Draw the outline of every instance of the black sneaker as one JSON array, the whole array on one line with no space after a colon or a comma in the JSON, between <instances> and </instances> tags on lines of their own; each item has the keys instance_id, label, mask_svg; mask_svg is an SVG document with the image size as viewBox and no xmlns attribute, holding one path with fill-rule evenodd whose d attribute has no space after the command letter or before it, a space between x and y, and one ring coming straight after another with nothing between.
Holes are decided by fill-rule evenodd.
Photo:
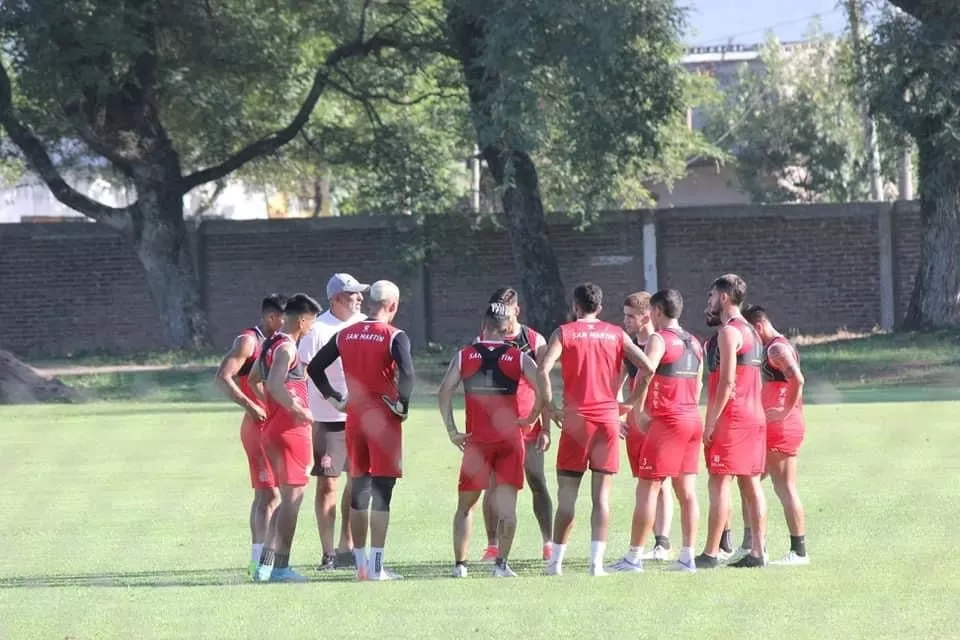
<instances>
[{"instance_id":1,"label":"black sneaker","mask_svg":"<svg viewBox=\"0 0 960 640\"><path fill-rule=\"evenodd\" d=\"M334 557L334 568L341 569L351 568L351 569L356 567L354 552L350 550L348 551L337 551Z\"/></svg>"},{"instance_id":2,"label":"black sneaker","mask_svg":"<svg viewBox=\"0 0 960 640\"><path fill-rule=\"evenodd\" d=\"M694 561L697 569L711 569L719 567L719 562L717 557L703 553L695 557Z\"/></svg>"},{"instance_id":3,"label":"black sneaker","mask_svg":"<svg viewBox=\"0 0 960 640\"><path fill-rule=\"evenodd\" d=\"M322 558L321 563L317 566L318 571L324 571L331 570L335 568L335 556L332 554L324 554Z\"/></svg>"},{"instance_id":4,"label":"black sneaker","mask_svg":"<svg viewBox=\"0 0 960 640\"><path fill-rule=\"evenodd\" d=\"M764 567L764 560L760 557L758 557L748 554L735 563L727 565L727 566L735 568L760 568Z\"/></svg>"}]
</instances>

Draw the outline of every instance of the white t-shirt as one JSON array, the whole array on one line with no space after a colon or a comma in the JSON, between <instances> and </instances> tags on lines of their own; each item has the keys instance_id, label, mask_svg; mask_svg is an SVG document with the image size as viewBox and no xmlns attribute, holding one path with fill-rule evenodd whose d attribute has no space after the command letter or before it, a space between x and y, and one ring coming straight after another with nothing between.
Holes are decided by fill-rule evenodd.
<instances>
[{"instance_id":1,"label":"white t-shirt","mask_svg":"<svg viewBox=\"0 0 960 640\"><path fill-rule=\"evenodd\" d=\"M299 356L304 365L308 364L320 349L342 329L367 318L364 314L357 314L345 321L341 321L328 310L319 316L310 331L301 339L298 349ZM309 408L315 420L319 422L342 422L346 420L346 414L339 411L330 404L320 393L312 381L308 381L309 397L308 395ZM326 371L327 376L333 388L343 394L347 393L342 361L338 358Z\"/></svg>"}]
</instances>

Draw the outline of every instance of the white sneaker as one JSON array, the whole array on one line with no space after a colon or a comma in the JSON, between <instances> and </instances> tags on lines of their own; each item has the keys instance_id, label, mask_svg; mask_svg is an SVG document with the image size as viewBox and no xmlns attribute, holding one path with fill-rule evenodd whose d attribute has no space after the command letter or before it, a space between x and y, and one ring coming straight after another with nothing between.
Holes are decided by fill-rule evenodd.
<instances>
[{"instance_id":1,"label":"white sneaker","mask_svg":"<svg viewBox=\"0 0 960 640\"><path fill-rule=\"evenodd\" d=\"M746 549L741 546L736 548L732 554L725 560L726 564L734 564L738 562L743 559L747 554L749 556L750 550Z\"/></svg>"},{"instance_id":2,"label":"white sneaker","mask_svg":"<svg viewBox=\"0 0 960 640\"><path fill-rule=\"evenodd\" d=\"M685 562L678 560L663 569L664 571L673 572L696 573L696 566L694 561L692 558Z\"/></svg>"},{"instance_id":3,"label":"white sneaker","mask_svg":"<svg viewBox=\"0 0 960 640\"><path fill-rule=\"evenodd\" d=\"M642 559L647 561L662 562L670 560L670 551L659 545L657 545L650 551L643 555Z\"/></svg>"},{"instance_id":4,"label":"white sneaker","mask_svg":"<svg viewBox=\"0 0 960 640\"><path fill-rule=\"evenodd\" d=\"M768 563L772 565L783 566L805 566L810 564L810 560L809 556L800 556L791 550L784 558Z\"/></svg>"},{"instance_id":5,"label":"white sneaker","mask_svg":"<svg viewBox=\"0 0 960 640\"><path fill-rule=\"evenodd\" d=\"M386 568L382 568L379 574L370 574L367 579L373 581L380 581L399 580L404 579L400 575L386 569Z\"/></svg>"},{"instance_id":6,"label":"white sneaker","mask_svg":"<svg viewBox=\"0 0 960 640\"><path fill-rule=\"evenodd\" d=\"M518 575L510 569L508 565L504 564L502 567L495 564L492 574L494 577L501 578L514 578Z\"/></svg>"},{"instance_id":7,"label":"white sneaker","mask_svg":"<svg viewBox=\"0 0 960 640\"><path fill-rule=\"evenodd\" d=\"M457 578L466 578L468 574L468 570L466 565L455 565L452 573L452 577Z\"/></svg>"},{"instance_id":8,"label":"white sneaker","mask_svg":"<svg viewBox=\"0 0 960 640\"><path fill-rule=\"evenodd\" d=\"M599 577L606 576L608 575L604 569L602 565L591 565L589 569L589 576Z\"/></svg>"},{"instance_id":9,"label":"white sneaker","mask_svg":"<svg viewBox=\"0 0 960 640\"><path fill-rule=\"evenodd\" d=\"M546 566L543 571L543 575L548 576L562 576L562 569L561 565L553 562L549 562Z\"/></svg>"},{"instance_id":10,"label":"white sneaker","mask_svg":"<svg viewBox=\"0 0 960 640\"><path fill-rule=\"evenodd\" d=\"M630 561L628 558L624 557L616 562L608 566L607 569L613 572L639 573L643 572L643 567L642 560L635 563Z\"/></svg>"}]
</instances>

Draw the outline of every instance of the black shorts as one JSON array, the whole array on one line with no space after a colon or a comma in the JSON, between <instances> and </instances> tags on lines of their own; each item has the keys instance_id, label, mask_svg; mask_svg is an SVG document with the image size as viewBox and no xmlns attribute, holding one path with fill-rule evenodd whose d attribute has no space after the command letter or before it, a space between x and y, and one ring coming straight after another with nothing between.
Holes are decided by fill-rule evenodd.
<instances>
[{"instance_id":1,"label":"black shorts","mask_svg":"<svg viewBox=\"0 0 960 640\"><path fill-rule=\"evenodd\" d=\"M313 422L313 445L314 465L310 475L320 477L339 477L347 468L347 456L345 436L345 422ZM329 456L329 467L322 468L321 462L325 456Z\"/></svg>"}]
</instances>

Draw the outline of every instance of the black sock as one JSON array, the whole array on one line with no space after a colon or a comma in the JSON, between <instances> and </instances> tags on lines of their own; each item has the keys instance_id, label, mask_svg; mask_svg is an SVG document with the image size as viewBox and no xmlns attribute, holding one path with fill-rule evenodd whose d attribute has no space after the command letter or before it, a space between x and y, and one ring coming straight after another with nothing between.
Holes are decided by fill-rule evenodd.
<instances>
[{"instance_id":1,"label":"black sock","mask_svg":"<svg viewBox=\"0 0 960 640\"><path fill-rule=\"evenodd\" d=\"M802 557L806 557L805 542L805 535L795 536L790 535L790 548L797 556Z\"/></svg>"},{"instance_id":2,"label":"black sock","mask_svg":"<svg viewBox=\"0 0 960 640\"><path fill-rule=\"evenodd\" d=\"M265 548L261 551L261 555L259 563L265 566L273 566L275 561L275 551L271 549Z\"/></svg>"},{"instance_id":3,"label":"black sock","mask_svg":"<svg viewBox=\"0 0 960 640\"><path fill-rule=\"evenodd\" d=\"M659 546L666 550L670 550L670 539L666 536L657 535L655 538L655 546Z\"/></svg>"},{"instance_id":4,"label":"black sock","mask_svg":"<svg viewBox=\"0 0 960 640\"><path fill-rule=\"evenodd\" d=\"M275 555L275 562L274 567L278 569L284 569L289 567L289 553L285 554L277 553Z\"/></svg>"},{"instance_id":5,"label":"black sock","mask_svg":"<svg viewBox=\"0 0 960 640\"><path fill-rule=\"evenodd\" d=\"M457 560L459 561L455 561L455 566L466 566L467 562L464 560Z\"/></svg>"},{"instance_id":6,"label":"black sock","mask_svg":"<svg viewBox=\"0 0 960 640\"><path fill-rule=\"evenodd\" d=\"M721 550L727 553L733 552L732 539L732 534L730 529L724 529L721 537L720 546L719 544Z\"/></svg>"},{"instance_id":7,"label":"black sock","mask_svg":"<svg viewBox=\"0 0 960 640\"><path fill-rule=\"evenodd\" d=\"M752 531L750 527L745 527L744 530L743 541L742 539L741 547L746 550L752 550Z\"/></svg>"},{"instance_id":8,"label":"black sock","mask_svg":"<svg viewBox=\"0 0 960 640\"><path fill-rule=\"evenodd\" d=\"M506 566L506 562L504 558L502 557L498 557L495 562L496 566L500 568L505 568Z\"/></svg>"}]
</instances>

